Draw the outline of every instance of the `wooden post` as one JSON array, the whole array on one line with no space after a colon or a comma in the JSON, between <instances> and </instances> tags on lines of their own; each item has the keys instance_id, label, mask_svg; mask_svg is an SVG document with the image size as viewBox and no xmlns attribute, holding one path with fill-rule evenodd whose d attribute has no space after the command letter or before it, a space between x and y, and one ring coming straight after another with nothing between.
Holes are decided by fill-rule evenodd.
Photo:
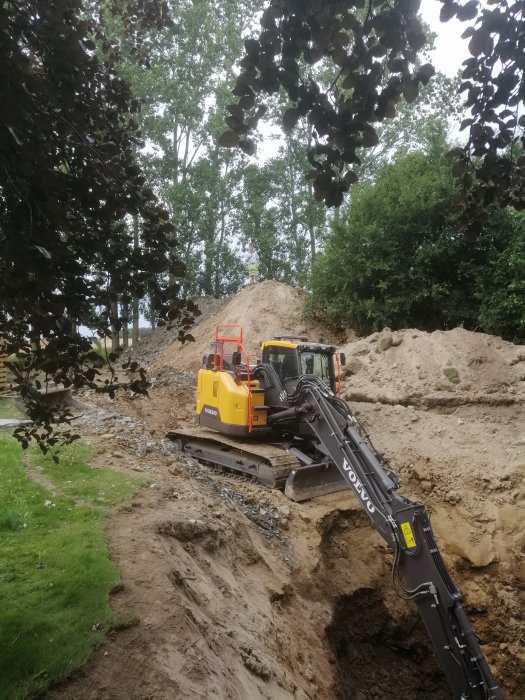
<instances>
[{"instance_id":1,"label":"wooden post","mask_svg":"<svg viewBox=\"0 0 525 700\"><path fill-rule=\"evenodd\" d=\"M4 354L0 353L0 391L3 391L7 389L7 367L5 363L7 356Z\"/></svg>"}]
</instances>

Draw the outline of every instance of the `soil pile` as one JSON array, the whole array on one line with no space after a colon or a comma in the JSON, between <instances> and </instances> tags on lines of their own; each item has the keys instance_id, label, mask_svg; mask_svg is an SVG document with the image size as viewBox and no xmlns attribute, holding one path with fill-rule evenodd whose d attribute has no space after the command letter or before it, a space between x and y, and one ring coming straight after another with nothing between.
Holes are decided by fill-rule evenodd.
<instances>
[{"instance_id":1,"label":"soil pile","mask_svg":"<svg viewBox=\"0 0 525 700\"><path fill-rule=\"evenodd\" d=\"M150 400L120 396L111 404L106 400L79 420L98 451L100 463L147 473L151 484L135 497L132 508L113 517L108 528L111 552L122 572L123 584L112 597L122 619L135 619L138 624L114 634L74 680L49 694L53 698L258 698L296 700L346 698L365 700L445 700L449 695L414 606L396 597L391 582L392 556L356 500L348 491L297 504L255 483L216 472L183 455L170 452L172 446L162 439L168 428L192 421L195 373L217 323L242 323L250 354L255 358L258 340L276 335L307 334L312 339L336 340L326 328L310 327L302 320L303 293L272 281L244 289L195 328L195 345L153 347L150 354L153 387ZM489 336L456 329L448 332L388 331L347 343L343 393L378 449L401 477L403 495L426 503L448 570L465 596L469 614L487 658L509 700L522 699L525 680L525 349Z\"/></svg>"},{"instance_id":2,"label":"soil pile","mask_svg":"<svg viewBox=\"0 0 525 700\"><path fill-rule=\"evenodd\" d=\"M209 351L210 342L215 336L216 324L237 324L242 326L245 348L252 362L259 356L259 343L278 335L304 335L317 342L321 337L326 342L336 342L342 339L325 327L304 320L304 303L308 292L271 280L255 285L249 285L237 295L232 297L214 315L208 315L207 302L202 300L198 307L205 313L192 332L196 342L181 346L177 344L158 352L156 358L150 361L153 371L165 365L180 369L197 371L201 364L202 356ZM232 328L231 333L235 338L238 332Z\"/></svg>"},{"instance_id":3,"label":"soil pile","mask_svg":"<svg viewBox=\"0 0 525 700\"><path fill-rule=\"evenodd\" d=\"M472 403L495 405L508 405L525 402L525 346L518 346L489 335L458 329L428 333L416 330L384 331L350 343L340 349L347 354L348 361L345 368L347 396L350 400L363 400L394 404L418 403L427 405Z\"/></svg>"}]
</instances>

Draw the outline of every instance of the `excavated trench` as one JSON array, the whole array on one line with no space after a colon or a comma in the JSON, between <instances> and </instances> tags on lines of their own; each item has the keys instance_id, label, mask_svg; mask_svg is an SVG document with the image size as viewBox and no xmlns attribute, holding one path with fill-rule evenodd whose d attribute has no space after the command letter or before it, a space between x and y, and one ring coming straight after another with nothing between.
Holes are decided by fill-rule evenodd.
<instances>
[{"instance_id":1,"label":"excavated trench","mask_svg":"<svg viewBox=\"0 0 525 700\"><path fill-rule=\"evenodd\" d=\"M337 697L341 700L442 700L451 696L434 654L431 643L416 610L397 597L391 587L391 553L371 527L367 515L358 509L333 510L320 524L322 568L321 574L332 597L332 619L325 632L335 664L337 680Z\"/></svg>"},{"instance_id":2,"label":"excavated trench","mask_svg":"<svg viewBox=\"0 0 525 700\"><path fill-rule=\"evenodd\" d=\"M422 623L414 614L395 619L388 610L380 589L361 588L348 595L340 596L335 603L332 623L327 627L326 634L335 659L338 683L337 697L341 700L385 700L395 698L399 700L442 700L449 697L449 691L435 660Z\"/></svg>"}]
</instances>

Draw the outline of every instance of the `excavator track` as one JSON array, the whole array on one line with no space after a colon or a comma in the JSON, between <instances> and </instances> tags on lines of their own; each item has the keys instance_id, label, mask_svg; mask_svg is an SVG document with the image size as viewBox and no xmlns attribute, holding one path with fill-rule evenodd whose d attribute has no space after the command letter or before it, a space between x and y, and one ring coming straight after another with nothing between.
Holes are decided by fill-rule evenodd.
<instances>
[{"instance_id":1,"label":"excavator track","mask_svg":"<svg viewBox=\"0 0 525 700\"><path fill-rule=\"evenodd\" d=\"M225 468L252 476L265 485L275 489L284 490L288 477L302 466L299 459L284 448L276 444L242 440L220 434L205 428L196 427L194 428L182 428L168 432L166 437L176 443L182 452L192 455L199 461Z\"/></svg>"}]
</instances>

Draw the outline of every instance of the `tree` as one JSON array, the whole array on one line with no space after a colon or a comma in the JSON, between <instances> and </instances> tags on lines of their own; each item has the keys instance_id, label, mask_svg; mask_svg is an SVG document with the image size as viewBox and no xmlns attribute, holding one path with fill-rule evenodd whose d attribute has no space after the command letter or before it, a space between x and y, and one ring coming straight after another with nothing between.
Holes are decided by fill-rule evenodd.
<instances>
[{"instance_id":1,"label":"tree","mask_svg":"<svg viewBox=\"0 0 525 700\"><path fill-rule=\"evenodd\" d=\"M82 323L97 329L101 335L109 334L110 325L121 323L111 315L117 297L150 294L159 315L180 323L179 338L184 339L191 320L191 307L177 301L176 288L168 288L160 273L185 271L169 241L174 229L136 162L135 151L142 143L136 120L138 105L125 81L114 72L112 50L96 22L79 0L51 0L37 5L29 0L6 1L0 4L0 59L4 70L0 99L0 335L8 353L16 354L16 380L36 426L18 434L25 447L32 436L45 448L59 439L50 436L54 412L41 406L35 391L49 376L68 384L96 386L96 361L89 342L75 330ZM137 214L142 222L142 247L136 250L126 219ZM144 374L133 382L134 390L145 390ZM95 51L95 38L105 53L102 60ZM115 382L108 380L104 387L112 393ZM74 437L65 431L64 440Z\"/></svg>"},{"instance_id":2,"label":"tree","mask_svg":"<svg viewBox=\"0 0 525 700\"><path fill-rule=\"evenodd\" d=\"M141 52L136 51L137 31L131 31L125 19L129 13L127 1L105 3L104 21L110 33L123 46L123 56L118 69L129 80L142 106L139 120L149 148L141 154L141 162L155 184L156 193L171 213L176 227L175 236L188 273L182 283L185 293L196 295L204 293L218 296L237 290L242 283L242 269L233 251L236 234L232 222L232 214L238 203L240 177L245 164L239 154L218 148L216 143L233 78L232 66L242 49L241 34L251 21L252 14L262 6L262 0L222 0L211 4L205 0L188 3L170 1L163 4L172 22L140 32Z\"/></svg>"},{"instance_id":3,"label":"tree","mask_svg":"<svg viewBox=\"0 0 525 700\"><path fill-rule=\"evenodd\" d=\"M486 332L499 335L513 342L525 344L525 225L524 216L521 212L510 218L509 229L512 233L509 245L492 258L487 269L480 282L478 292L481 303L479 313L479 324Z\"/></svg>"},{"instance_id":4,"label":"tree","mask_svg":"<svg viewBox=\"0 0 525 700\"><path fill-rule=\"evenodd\" d=\"M287 94L291 105L283 116L283 126L290 128L304 115L311 126L311 140L308 151L315 197L329 206L340 206L345 194L358 178L357 168L361 163L361 153L376 146L380 138L374 125L395 116L401 101L414 102L422 85L427 85L435 72L430 63L418 64L418 57L428 41L417 15L420 0L397 0L392 3L341 3L336 0L273 0L262 16L260 37L245 41L245 55L233 93L240 99L229 111L236 120L221 137L222 144L252 150L251 134L264 111L256 102L259 95L276 93L282 88ZM461 3L454 0L442 0L441 20L446 21L455 16L471 23L464 33L471 57L463 64L461 91L467 94L466 106L472 114L462 125L470 130L466 147L455 149L452 155L457 159L454 173L461 181L464 189L454 202L462 212L462 223L473 231L481 229L480 208L494 201L520 209L525 205L525 159L511 147L524 142L525 116L519 116L518 110L525 97L522 87L524 79L523 57L525 40L522 30L524 0L496 0L487 8L476 0ZM328 86L312 77L311 67L323 61L336 66L336 76Z\"/></svg>"},{"instance_id":5,"label":"tree","mask_svg":"<svg viewBox=\"0 0 525 700\"><path fill-rule=\"evenodd\" d=\"M450 174L450 163L445 156L446 145L442 137L427 153L417 152L399 156L393 163L383 166L374 185L364 184L355 191L351 208L334 223L324 256L319 260L313 275L313 304L324 308L330 320L340 326L350 326L363 333L384 328L416 327L431 330L462 325L468 328L478 328L482 320L479 307L488 300L481 291L482 285L489 286L494 282L495 261L514 247L515 228L520 222L507 211L493 210L475 240L457 233L454 219L450 211L454 190Z\"/></svg>"}]
</instances>

